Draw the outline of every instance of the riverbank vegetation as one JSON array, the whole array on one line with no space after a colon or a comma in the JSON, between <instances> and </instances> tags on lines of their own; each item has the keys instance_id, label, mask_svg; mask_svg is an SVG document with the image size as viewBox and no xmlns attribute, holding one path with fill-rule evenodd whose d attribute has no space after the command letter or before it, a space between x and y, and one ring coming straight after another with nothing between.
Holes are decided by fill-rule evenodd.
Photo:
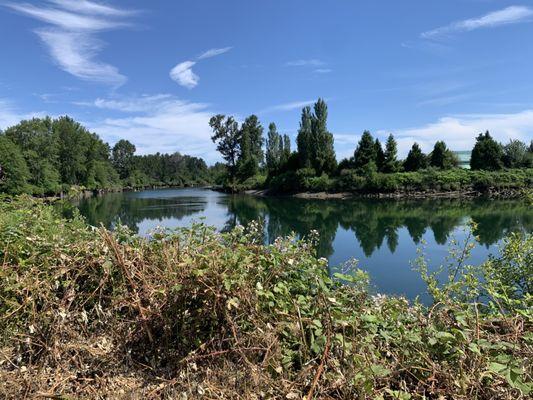
<instances>
[{"instance_id":1,"label":"riverbank vegetation","mask_svg":"<svg viewBox=\"0 0 533 400\"><path fill-rule=\"evenodd\" d=\"M0 396L4 398L44 397L183 398L339 398L415 399L419 398L490 399L527 398L531 393L533 345L532 315L533 237L529 234L516 234L507 238L500 254L475 267L467 263L471 242L452 244L450 259L439 275L428 270L422 254L416 263L435 302L429 307L400 298L370 295L367 275L354 266L345 266L343 273L330 278L326 261L315 256L315 236L302 240L286 237L264 246L258 227L238 228L221 234L204 225L154 234L152 241L140 238L120 227L114 232L89 227L79 216L65 221L53 207L25 197L0 201Z\"/></svg>"},{"instance_id":2,"label":"riverbank vegetation","mask_svg":"<svg viewBox=\"0 0 533 400\"><path fill-rule=\"evenodd\" d=\"M232 191L263 188L275 193L285 193L330 191L334 192L345 191L363 194L382 193L396 193L402 195L422 192L426 195L430 192L497 192L502 189L514 192L533 186L533 141L529 146L518 140L511 140L506 146L496 142L488 131L478 136L471 155L470 166L472 171L459 168L459 160L443 141L437 141L429 154L425 154L417 143L413 144L405 160L398 159L397 142L391 133L383 146L368 130L363 133L351 157L337 163L334 148L334 137L327 129L328 110L325 101L319 99L313 107L305 107L302 111L300 126L296 139L297 151L292 151L289 137L278 132L275 123L270 123L266 141L263 137L263 129L256 116L249 116L241 126L231 117L220 115L212 118L211 124L214 134L212 138L226 162L228 174L225 184ZM261 150L264 143L266 148L264 156Z\"/></svg>"},{"instance_id":3,"label":"riverbank vegetation","mask_svg":"<svg viewBox=\"0 0 533 400\"><path fill-rule=\"evenodd\" d=\"M203 159L178 153L137 155L135 145L126 140L118 140L112 148L93 133L69 117L51 118L36 118L24 121L0 133L0 191L12 194L55 195L69 192L74 187L76 194L86 189L92 191L128 188L201 186L215 185L234 192L249 189L266 189L272 193L321 192L350 192L360 194L428 195L440 192L480 193L516 195L523 189L533 186L533 141L529 146L516 139L504 145L496 142L488 132L479 135L471 154L470 171L458 168L459 160L443 141L437 141L429 154L424 154L420 146L415 142L404 160L398 158L397 143L393 135L389 135L384 145L368 131L363 132L352 157L337 162L334 147L334 138L328 129L328 108L326 102L319 98L314 107L303 108L294 151L288 135L279 133L275 123L270 123L265 139L264 130L257 116L251 115L240 124L232 116L218 115L211 118L210 125L213 131L212 139L225 162L208 167Z\"/></svg>"}]
</instances>

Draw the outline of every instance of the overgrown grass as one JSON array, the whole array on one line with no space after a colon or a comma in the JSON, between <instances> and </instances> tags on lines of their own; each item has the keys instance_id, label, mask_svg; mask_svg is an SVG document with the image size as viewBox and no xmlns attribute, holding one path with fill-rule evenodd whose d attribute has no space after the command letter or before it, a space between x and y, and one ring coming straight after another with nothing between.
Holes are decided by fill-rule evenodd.
<instances>
[{"instance_id":1,"label":"overgrown grass","mask_svg":"<svg viewBox=\"0 0 533 400\"><path fill-rule=\"evenodd\" d=\"M395 398L514 399L527 398L531 391L533 345L532 316L533 237L529 234L509 236L500 256L478 266L465 266L463 260L470 247L467 242L451 254L448 282L437 282L437 275L427 273L423 257L417 263L436 302L429 308L396 297L372 297L366 292L367 275L359 270L330 279L325 260L315 258L313 237L303 241L282 237L269 247L262 244L257 226L221 234L204 225L155 234L152 241L139 238L122 228L114 232L89 227L79 217L65 221L50 207L27 197L0 201L0 398L46 397L59 398L286 398L290 399L315 398Z\"/></svg>"}]
</instances>

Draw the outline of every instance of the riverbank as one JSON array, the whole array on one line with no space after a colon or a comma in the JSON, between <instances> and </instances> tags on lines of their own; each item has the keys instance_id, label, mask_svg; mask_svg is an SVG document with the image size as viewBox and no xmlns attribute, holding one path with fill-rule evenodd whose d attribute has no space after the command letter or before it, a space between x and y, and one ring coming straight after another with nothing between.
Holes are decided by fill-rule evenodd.
<instances>
[{"instance_id":1,"label":"riverbank","mask_svg":"<svg viewBox=\"0 0 533 400\"><path fill-rule=\"evenodd\" d=\"M355 268L333 278L328 277L326 260L315 257L314 242L280 238L271 246L262 245L261 231L252 227L220 234L202 224L145 240L123 229L112 232L88 227L82 219L64 220L54 209L28 197L0 203L0 292L2 297L0 327L0 398L46 397L175 398L340 398L427 398L482 399L527 398L531 390L531 360L533 236L510 236L501 255L478 266L465 266L460 256L451 264L458 280L436 286L434 277L426 271L423 259L417 264L435 301L430 308L400 298L369 295L367 274ZM341 286L339 279L352 284Z\"/></svg>"},{"instance_id":2,"label":"riverbank","mask_svg":"<svg viewBox=\"0 0 533 400\"><path fill-rule=\"evenodd\" d=\"M340 176L330 177L324 175L320 177L310 176L298 171L285 173L267 181L263 187L250 188L245 185L238 186L232 190L258 196L291 196L303 198L330 199L357 197L366 198L471 198L483 196L493 198L514 198L523 197L525 192L533 190L533 169L525 169L494 171L474 171L458 169L452 170L430 170L415 172L404 172L389 174L377 173L366 176L361 176L352 171L345 171ZM231 192L227 187L222 191Z\"/></svg>"}]
</instances>

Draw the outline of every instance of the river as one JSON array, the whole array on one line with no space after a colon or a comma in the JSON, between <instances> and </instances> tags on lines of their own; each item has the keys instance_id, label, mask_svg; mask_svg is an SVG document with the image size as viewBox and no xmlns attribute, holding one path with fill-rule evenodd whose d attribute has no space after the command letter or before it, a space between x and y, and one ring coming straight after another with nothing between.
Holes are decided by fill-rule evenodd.
<instances>
[{"instance_id":1,"label":"river","mask_svg":"<svg viewBox=\"0 0 533 400\"><path fill-rule=\"evenodd\" d=\"M369 273L373 289L378 293L403 295L410 299L418 297L424 302L428 301L425 284L411 264L417 257L417 249L422 249L428 255L430 268L436 268L445 262L451 239L463 242L472 233L477 243L468 262L474 264L484 261L490 253L495 254L503 237L512 231L533 231L533 209L522 200L456 199L401 200L381 199L312 200L287 197L273 198L262 198L245 195L229 195L206 189L163 189L135 192L111 193L81 200L75 204L91 225L113 228L120 222L144 237L158 227L172 228L186 226L196 221L214 226L219 230L227 230L239 224L245 225L254 220L263 220L265 241L270 243L277 237L295 233L299 236L306 236L312 229L320 233L318 256L328 258L331 272L346 271L353 259L358 260L358 267ZM475 230L471 230L471 222L475 222Z\"/></svg>"}]
</instances>

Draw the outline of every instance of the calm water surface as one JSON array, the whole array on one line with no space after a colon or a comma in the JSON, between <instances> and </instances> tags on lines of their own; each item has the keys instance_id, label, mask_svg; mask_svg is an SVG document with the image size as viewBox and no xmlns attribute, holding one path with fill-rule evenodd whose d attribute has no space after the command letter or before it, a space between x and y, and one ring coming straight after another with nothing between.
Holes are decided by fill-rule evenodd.
<instances>
[{"instance_id":1,"label":"calm water surface","mask_svg":"<svg viewBox=\"0 0 533 400\"><path fill-rule=\"evenodd\" d=\"M520 200L462 200L458 199L406 200L353 199L347 200L312 200L289 198L259 198L243 195L228 195L205 189L163 189L138 192L113 193L82 200L76 205L91 225L102 223L111 229L120 221L141 235L147 235L158 226L172 228L190 225L194 221L202 221L221 230L228 230L238 224L244 225L255 220L264 220L266 242L271 242L277 237L295 232L298 236L306 235L312 230L320 231L319 256L329 258L332 273L343 269L351 258L359 260L359 267L369 272L373 286L377 292L403 295L412 299L419 295L424 302L428 299L423 282L410 264L417 256L417 248L424 246L432 268L442 264L448 252L448 245L452 237L463 242L470 232L469 222L474 221L477 225L474 233L479 241L469 262L477 264L496 251L502 238L510 232L522 230L531 232L533 228L533 210Z\"/></svg>"}]
</instances>

